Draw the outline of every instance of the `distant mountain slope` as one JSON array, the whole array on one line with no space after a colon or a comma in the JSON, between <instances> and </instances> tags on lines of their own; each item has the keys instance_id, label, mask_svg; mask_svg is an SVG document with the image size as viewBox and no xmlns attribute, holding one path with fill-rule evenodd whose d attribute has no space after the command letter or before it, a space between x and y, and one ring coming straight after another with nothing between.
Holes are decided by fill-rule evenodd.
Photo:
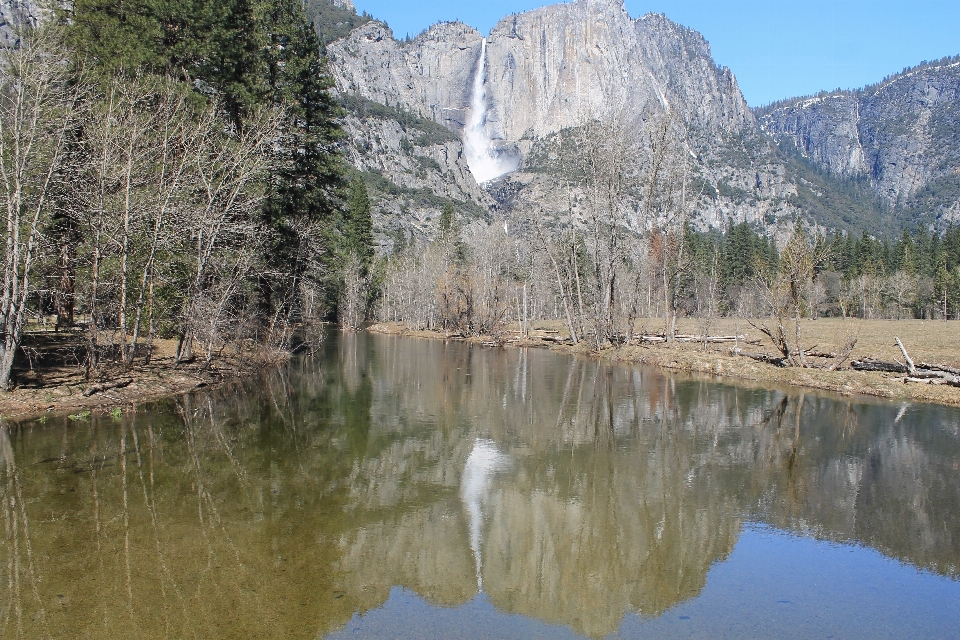
<instances>
[{"instance_id":1,"label":"distant mountain slope","mask_svg":"<svg viewBox=\"0 0 960 640\"><path fill-rule=\"evenodd\" d=\"M0 47L12 46L18 42L15 32L17 28L28 26L36 27L51 12L46 7L53 4L35 0L0 0ZM55 0L58 5L63 6L64 0Z\"/></svg>"},{"instance_id":2,"label":"distant mountain slope","mask_svg":"<svg viewBox=\"0 0 960 640\"><path fill-rule=\"evenodd\" d=\"M921 65L861 90L790 99L752 111L743 99L733 72L716 64L704 36L655 13L632 19L621 0L575 0L505 17L490 33L485 56L485 132L495 145L523 158L519 170L481 188L468 171L461 139L472 110L473 84L484 38L476 29L458 22L436 24L413 39L398 40L386 25L356 11L351 0L305 0L304 8L319 32L338 91L348 110L346 154L374 191L381 229L430 235L443 205L453 203L471 218L538 207L561 222L577 215L575 198L558 196L566 182L549 160L551 142L595 118L645 122L669 116L692 159L689 178L696 186L691 222L703 230L746 220L770 234L784 234L798 217L822 228L887 235L920 224L941 228L960 219L960 57ZM14 45L13 26L38 23L45 17L36 0L0 0L0 44Z\"/></svg>"},{"instance_id":3,"label":"distant mountain slope","mask_svg":"<svg viewBox=\"0 0 960 640\"><path fill-rule=\"evenodd\" d=\"M888 206L895 209L898 220L904 225L931 224L940 227L960 220L960 60L959 56L908 69L877 84L857 91L837 92L786 100L755 110L762 129L775 138L782 147L794 149L830 174L845 179L867 179L876 193Z\"/></svg>"},{"instance_id":4,"label":"distant mountain slope","mask_svg":"<svg viewBox=\"0 0 960 640\"><path fill-rule=\"evenodd\" d=\"M786 152L761 131L730 70L716 65L704 37L655 13L631 19L620 0L577 0L503 18L491 32L486 46L486 131L499 148L512 149L523 157L520 170L485 186L498 212L540 210L561 224L583 218L576 198L567 193L568 183L549 159L551 142L595 118L645 122L668 117L693 160L689 170L695 201L690 221L699 228L723 228L730 222L746 221L779 236L789 231L798 216L824 228L887 233L896 226L870 191L859 182L832 175L799 154ZM462 23L438 23L412 40L396 40L387 25L371 20L326 48L337 88L350 105L358 99L436 122L461 137L471 112L472 88L484 38L478 31ZM363 139L381 124L361 117L352 121L356 137ZM389 168L389 161L381 159L382 170L397 180L414 169ZM472 190L459 183L459 201L481 204ZM641 208L638 202L626 207L624 225L642 224L628 214ZM420 219L419 232L429 232ZM391 223L403 224L403 218L394 217ZM402 166L417 167L406 159Z\"/></svg>"}]
</instances>

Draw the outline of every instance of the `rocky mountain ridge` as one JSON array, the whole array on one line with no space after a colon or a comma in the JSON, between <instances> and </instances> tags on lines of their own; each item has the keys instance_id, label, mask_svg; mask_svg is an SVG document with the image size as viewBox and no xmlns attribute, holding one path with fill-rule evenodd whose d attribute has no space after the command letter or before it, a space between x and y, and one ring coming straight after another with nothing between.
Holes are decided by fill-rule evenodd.
<instances>
[{"instance_id":1,"label":"rocky mountain ridge","mask_svg":"<svg viewBox=\"0 0 960 640\"><path fill-rule=\"evenodd\" d=\"M38 26L47 16L50 12L46 4L35 0L1 0L0 5L0 47L7 47L16 45L18 41L16 34L16 29L23 26Z\"/></svg>"},{"instance_id":2,"label":"rocky mountain ridge","mask_svg":"<svg viewBox=\"0 0 960 640\"><path fill-rule=\"evenodd\" d=\"M799 216L815 227L885 235L919 224L940 229L960 218L959 70L956 61L909 70L865 90L786 101L763 109L749 109L730 70L717 65L703 36L656 13L632 19L621 0L576 0L505 17L493 29L487 39L485 66L486 130L494 145L522 155L521 169L485 186L500 213L538 208L561 224L568 220L574 195L560 196L565 187L555 168L543 163L553 139L594 119L630 118L640 121L666 116L676 122L695 163L692 176L701 189L690 220L699 228L722 228L730 222L748 221L775 235L784 235ZM471 111L471 89L484 37L463 23L438 23L411 41L397 41L385 25L372 21L329 47L331 67L339 90L430 118L461 137Z\"/></svg>"},{"instance_id":3,"label":"rocky mountain ridge","mask_svg":"<svg viewBox=\"0 0 960 640\"><path fill-rule=\"evenodd\" d=\"M873 86L859 90L786 100L756 111L761 128L782 144L791 146L824 170L845 179L861 176L869 180L877 195L890 206L908 209L921 222L938 226L960 219L960 59L952 58L907 70Z\"/></svg>"},{"instance_id":4,"label":"rocky mountain ridge","mask_svg":"<svg viewBox=\"0 0 960 640\"><path fill-rule=\"evenodd\" d=\"M588 119L604 119L620 115L624 110L637 109L673 113L692 134L719 129L738 131L754 122L731 71L713 63L709 46L700 34L673 23L658 13L632 20L620 0L580 0L546 7L502 19L490 33L487 65L494 127L507 139L542 138L565 128L578 126Z\"/></svg>"},{"instance_id":5,"label":"rocky mountain ridge","mask_svg":"<svg viewBox=\"0 0 960 640\"><path fill-rule=\"evenodd\" d=\"M565 224L570 198L557 197L562 185L556 172L536 164L537 149L553 136L596 119L629 118L639 121L668 117L676 126L695 162L696 179L705 186L692 219L698 228L724 227L729 220L754 222L774 230L789 230L799 210L790 200L798 191L779 162L776 147L763 138L730 70L716 65L704 37L657 14L631 19L620 0L577 0L503 18L489 34L486 50L486 131L495 144L515 150L525 158L519 171L486 186L486 192L498 200L491 208L502 214L538 207L546 210L546 215ZM386 25L373 21L356 29L347 37L327 45L331 71L341 96L354 96L435 121L461 137L471 112L472 85L484 40L480 32L462 23L438 23L411 41L398 41ZM475 194L464 191L448 194L453 201L477 201ZM380 194L381 209L396 209L389 194ZM385 226L402 227L406 222L388 215ZM365 119L352 122L352 133L360 135ZM348 151L356 167L364 152ZM423 222L437 216L424 213ZM585 214L574 210L574 220Z\"/></svg>"},{"instance_id":6,"label":"rocky mountain ridge","mask_svg":"<svg viewBox=\"0 0 960 640\"><path fill-rule=\"evenodd\" d=\"M907 226L945 227L960 217L960 58L910 69L864 90L793 99L751 111L729 69L716 65L704 36L655 13L631 18L621 0L575 0L504 17L486 37L484 124L492 145L522 158L519 170L482 187L471 177L461 141L470 116L474 82L485 36L459 21L436 24L414 39L398 40L386 25L367 16L344 23L343 15L357 13L350 0L307 0L308 14L339 17L317 33L339 35L324 43L337 90L348 106L346 156L372 187L381 238L395 231L431 236L443 206L452 205L470 220L539 210L561 225L584 217L574 204L580 199L549 158L554 141L594 119L647 122L668 117L693 160L689 175L696 200L692 205L691 222L700 229L725 227L729 222L748 221L772 234L784 236L798 216L816 227L887 235ZM0 44L15 45L14 26L42 22L45 12L36 0L0 0ZM635 210L641 209L637 200L625 208Z\"/></svg>"}]
</instances>

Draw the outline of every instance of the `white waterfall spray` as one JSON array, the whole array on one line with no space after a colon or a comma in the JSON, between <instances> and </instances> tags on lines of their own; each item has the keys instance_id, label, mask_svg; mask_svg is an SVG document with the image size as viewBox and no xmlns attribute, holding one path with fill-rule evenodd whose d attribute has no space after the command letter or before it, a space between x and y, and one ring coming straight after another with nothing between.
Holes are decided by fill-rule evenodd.
<instances>
[{"instance_id":1,"label":"white waterfall spray","mask_svg":"<svg viewBox=\"0 0 960 640\"><path fill-rule=\"evenodd\" d=\"M470 531L470 545L474 555L478 591L482 591L482 561L481 554L483 514L482 503L487 497L493 477L496 473L507 465L508 458L498 450L494 442L478 438L466 462L462 478L461 497L468 514Z\"/></svg>"},{"instance_id":2,"label":"white waterfall spray","mask_svg":"<svg viewBox=\"0 0 960 640\"><path fill-rule=\"evenodd\" d=\"M511 154L505 154L496 149L486 129L487 107L487 100L485 88L486 72L486 53L487 41L483 39L481 47L481 53L474 76L471 100L471 111L465 130L464 144L467 161L471 171L478 183L483 183L515 170L519 164L518 159Z\"/></svg>"}]
</instances>

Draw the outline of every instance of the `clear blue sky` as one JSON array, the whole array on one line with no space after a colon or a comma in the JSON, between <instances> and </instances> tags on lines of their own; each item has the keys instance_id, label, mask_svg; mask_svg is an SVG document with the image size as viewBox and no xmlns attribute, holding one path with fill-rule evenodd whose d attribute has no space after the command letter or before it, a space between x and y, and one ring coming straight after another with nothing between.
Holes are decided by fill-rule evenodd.
<instances>
[{"instance_id":1,"label":"clear blue sky","mask_svg":"<svg viewBox=\"0 0 960 640\"><path fill-rule=\"evenodd\" d=\"M840 88L858 88L923 61L960 54L960 0L626 0L626 7L633 18L649 12L665 13L672 20L701 32L710 41L715 61L732 69L750 106L759 106L778 99ZM415 35L437 21L459 19L487 34L500 18L554 2L539 0L353 0L359 9L387 22L398 36Z\"/></svg>"}]
</instances>

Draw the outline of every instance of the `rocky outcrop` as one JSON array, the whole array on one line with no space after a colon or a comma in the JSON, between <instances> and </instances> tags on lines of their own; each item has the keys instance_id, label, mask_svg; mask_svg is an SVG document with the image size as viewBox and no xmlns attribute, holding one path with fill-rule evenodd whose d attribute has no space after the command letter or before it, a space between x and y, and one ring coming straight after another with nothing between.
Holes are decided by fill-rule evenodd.
<instances>
[{"instance_id":1,"label":"rocky outcrop","mask_svg":"<svg viewBox=\"0 0 960 640\"><path fill-rule=\"evenodd\" d=\"M17 44L18 40L16 29L26 26L36 27L51 12L43 3L32 0L5 0L0 3L0 47L8 47Z\"/></svg>"},{"instance_id":2,"label":"rocky outcrop","mask_svg":"<svg viewBox=\"0 0 960 640\"><path fill-rule=\"evenodd\" d=\"M632 19L621 0L576 0L506 17L490 31L486 52L486 136L492 147L522 154L520 170L484 187L496 199L499 212L538 210L558 220L584 218L567 180L535 157L553 136L593 120L648 122L668 117L694 162L689 169L695 188L690 221L699 228L724 227L730 220L756 223L774 235L785 236L797 215L822 228L881 234L897 232L899 225L924 221L940 226L960 218L960 115L956 104L960 90L960 63L954 60L911 70L865 90L787 101L752 113L743 99L732 71L717 65L703 36L656 13ZM330 47L331 67L339 90L409 111L461 135L471 113L471 86L481 54L482 34L461 23L439 23L412 41L398 42L383 24L369 23ZM874 192L848 189L844 179L869 180ZM624 209L640 209L637 202Z\"/></svg>"},{"instance_id":3,"label":"rocky outcrop","mask_svg":"<svg viewBox=\"0 0 960 640\"><path fill-rule=\"evenodd\" d=\"M482 37L479 32L465 24L454 22L437 24L408 44L397 42L388 26L374 21L356 29L347 37L328 46L328 56L337 89L342 93L353 94L390 106L402 108L445 125L454 130L461 130L465 122L465 111L470 100L470 87L476 62L480 54Z\"/></svg>"},{"instance_id":4,"label":"rocky outcrop","mask_svg":"<svg viewBox=\"0 0 960 640\"><path fill-rule=\"evenodd\" d=\"M647 110L675 115L688 129L699 132L721 129L736 131L754 121L730 70L717 67L711 58L709 46L701 35L654 13L635 20L626 12L622 0L578 0L572 3L558 4L505 18L491 31L488 48L488 81L495 116L490 124L504 139L539 138L594 118L604 119L621 115L625 111L636 114Z\"/></svg>"},{"instance_id":5,"label":"rocky outcrop","mask_svg":"<svg viewBox=\"0 0 960 640\"><path fill-rule=\"evenodd\" d=\"M960 61L955 60L909 70L877 85L858 91L787 100L759 112L759 120L763 129L782 143L788 143L821 167L840 177L867 176L878 195L891 205L906 203L933 180L957 173L960 161Z\"/></svg>"},{"instance_id":6,"label":"rocky outcrop","mask_svg":"<svg viewBox=\"0 0 960 640\"><path fill-rule=\"evenodd\" d=\"M374 221L382 242L387 243L392 232L400 231L420 237L431 237L435 232L444 203L452 203L464 217L482 217L494 203L493 199L477 185L464 158L462 142L453 135L437 136L435 128L424 132L424 122L401 122L397 119L373 115L361 116L355 113L344 119L343 124L349 143L345 149L348 163L368 177L374 203ZM390 251L392 245L383 248Z\"/></svg>"},{"instance_id":7,"label":"rocky outcrop","mask_svg":"<svg viewBox=\"0 0 960 640\"><path fill-rule=\"evenodd\" d=\"M708 44L701 35L654 13L635 20L625 11L622 0L579 0L511 16L501 21L489 35L486 56L487 136L497 145L528 155L549 136L596 119L627 118L636 121L668 117L695 162L690 172L709 185L692 221L701 228L724 226L730 218L776 225L779 218L792 222L796 212L784 199L796 192L781 168L754 163L730 168L726 150L730 139L742 145L744 135L757 131L755 120L740 92L733 74L713 62ZM462 137L470 113L473 81L481 55L483 36L463 23L440 23L409 42L398 42L385 25L372 21L327 47L337 91L429 119ZM569 197L556 175L525 160L523 167L533 172L529 175L515 174L505 179L511 197L503 200L504 182L484 186L498 201L477 199L475 186L465 179L439 186L452 199L492 205L503 214L530 206L543 207L547 215L562 218L569 214ZM394 163L396 155L370 152L370 160L397 182L409 166ZM348 121L352 139L382 138L382 130L364 130L361 122ZM736 185L737 193L749 196L732 199L717 183ZM370 166L356 162L363 153L349 150L354 167ZM414 222L419 229L426 229L426 210ZM760 149L767 163L772 149ZM587 214L574 210L575 220Z\"/></svg>"},{"instance_id":8,"label":"rocky outcrop","mask_svg":"<svg viewBox=\"0 0 960 640\"><path fill-rule=\"evenodd\" d=\"M701 35L671 22L661 15L653 14L634 20L625 11L622 0L578 0L572 3L554 5L505 18L492 31L488 39L487 82L491 112L487 122L495 137L514 142L524 137L541 137L590 119L608 117L619 112L649 109L677 114L690 129L705 131L718 128L737 131L754 120L729 69L715 66L708 45ZM409 43L399 43L385 25L373 21L327 48L338 89L389 105L401 106L458 131L463 129L470 103L471 84L480 54L482 35L473 28L458 22L436 24Z\"/></svg>"}]
</instances>

